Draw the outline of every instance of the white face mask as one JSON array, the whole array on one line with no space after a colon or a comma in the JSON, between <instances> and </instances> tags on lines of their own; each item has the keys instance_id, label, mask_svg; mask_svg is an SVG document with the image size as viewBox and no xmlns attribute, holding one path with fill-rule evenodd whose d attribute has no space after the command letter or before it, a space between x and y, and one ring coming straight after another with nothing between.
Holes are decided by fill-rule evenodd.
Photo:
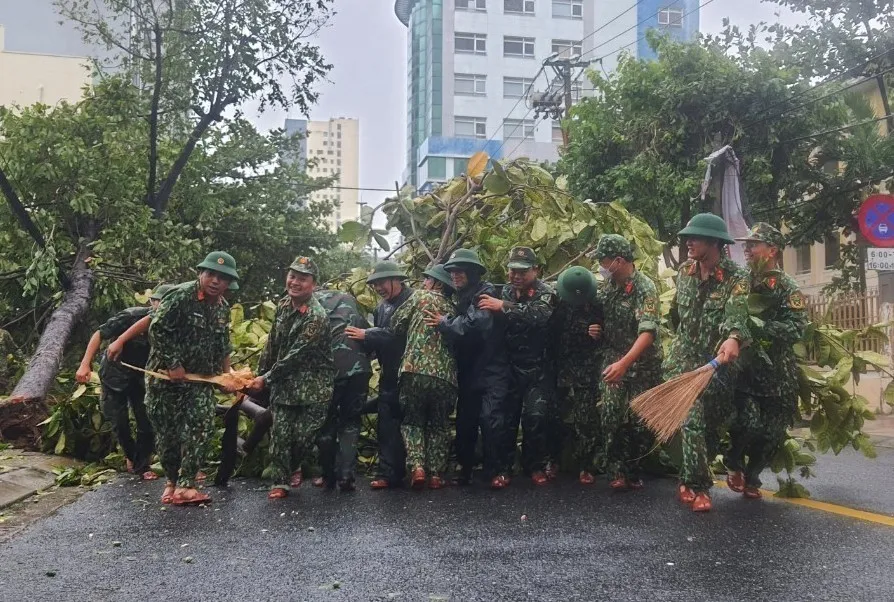
<instances>
[{"instance_id":1,"label":"white face mask","mask_svg":"<svg viewBox=\"0 0 894 602\"><path fill-rule=\"evenodd\" d=\"M611 270L611 266L614 266L615 262L611 263L609 268L599 267L598 271L602 278L607 281L612 279L614 271Z\"/></svg>"}]
</instances>

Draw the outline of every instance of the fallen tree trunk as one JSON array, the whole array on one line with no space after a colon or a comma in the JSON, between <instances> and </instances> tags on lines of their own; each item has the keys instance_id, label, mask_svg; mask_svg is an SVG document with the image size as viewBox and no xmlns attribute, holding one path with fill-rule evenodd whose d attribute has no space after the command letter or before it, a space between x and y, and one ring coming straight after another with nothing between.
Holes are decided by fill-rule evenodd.
<instances>
[{"instance_id":1,"label":"fallen tree trunk","mask_svg":"<svg viewBox=\"0 0 894 602\"><path fill-rule=\"evenodd\" d=\"M41 431L38 424L46 418L49 409L44 399L53 385L60 368L66 346L75 326L88 310L91 296L94 274L87 263L91 255L87 240L83 242L75 259L70 278L71 286L65 293L59 307L54 310L49 319L23 375L8 398L0 402L0 438L21 447L34 448L39 444Z\"/></svg>"}]
</instances>

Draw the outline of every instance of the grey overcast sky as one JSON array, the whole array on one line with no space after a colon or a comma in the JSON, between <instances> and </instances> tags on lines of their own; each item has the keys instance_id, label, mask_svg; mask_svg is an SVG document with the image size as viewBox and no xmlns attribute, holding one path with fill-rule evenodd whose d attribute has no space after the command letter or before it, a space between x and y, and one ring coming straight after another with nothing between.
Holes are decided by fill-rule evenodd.
<instances>
[{"instance_id":1,"label":"grey overcast sky","mask_svg":"<svg viewBox=\"0 0 894 602\"><path fill-rule=\"evenodd\" d=\"M324 120L330 117L352 117L360 119L360 187L392 188L395 180L400 180L404 166L406 115L406 30L393 13L393 0L337 0L335 4L337 13L328 26L320 35L318 42L327 60L334 65L327 82L319 88L322 96L309 117L315 120ZM724 16L743 28L760 21L794 23L801 17L787 13L777 17L781 9L778 5L762 3L758 0L716 0L701 9L701 31L714 34L721 29ZM302 118L296 111L288 115L270 112L257 116L247 109L248 116L253 118L261 129L281 127L285 117ZM381 192L362 192L362 200L374 206L389 194ZM619 12L630 4L630 0L618 2Z\"/></svg>"}]
</instances>

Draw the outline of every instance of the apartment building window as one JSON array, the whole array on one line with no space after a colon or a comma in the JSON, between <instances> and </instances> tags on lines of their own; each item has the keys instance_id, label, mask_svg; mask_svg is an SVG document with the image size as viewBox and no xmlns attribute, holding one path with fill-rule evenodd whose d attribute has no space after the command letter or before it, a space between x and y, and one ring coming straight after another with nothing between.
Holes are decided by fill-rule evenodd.
<instances>
[{"instance_id":1,"label":"apartment building window","mask_svg":"<svg viewBox=\"0 0 894 602\"><path fill-rule=\"evenodd\" d=\"M341 142L339 142L341 141L337 142L336 147L340 149L341 147Z\"/></svg>"},{"instance_id":2,"label":"apartment building window","mask_svg":"<svg viewBox=\"0 0 894 602\"><path fill-rule=\"evenodd\" d=\"M811 272L811 245L803 245L796 248L796 274L805 274Z\"/></svg>"},{"instance_id":3,"label":"apartment building window","mask_svg":"<svg viewBox=\"0 0 894 602\"><path fill-rule=\"evenodd\" d=\"M533 80L528 78L504 77L503 82L503 98L523 98L533 85Z\"/></svg>"},{"instance_id":4,"label":"apartment building window","mask_svg":"<svg viewBox=\"0 0 894 602\"><path fill-rule=\"evenodd\" d=\"M534 15L535 11L535 0L504 0L504 13L513 13Z\"/></svg>"},{"instance_id":5,"label":"apartment building window","mask_svg":"<svg viewBox=\"0 0 894 602\"><path fill-rule=\"evenodd\" d=\"M673 8L667 7L659 10L658 15L658 22L659 26L671 28L683 28L683 10L680 8Z\"/></svg>"},{"instance_id":6,"label":"apartment building window","mask_svg":"<svg viewBox=\"0 0 894 602\"><path fill-rule=\"evenodd\" d=\"M513 57L534 58L534 38L504 36L504 56Z\"/></svg>"},{"instance_id":7,"label":"apartment building window","mask_svg":"<svg viewBox=\"0 0 894 602\"><path fill-rule=\"evenodd\" d=\"M503 140L529 138L534 135L535 125L534 120L505 119L503 123Z\"/></svg>"},{"instance_id":8,"label":"apartment building window","mask_svg":"<svg viewBox=\"0 0 894 602\"><path fill-rule=\"evenodd\" d=\"M342 130L342 126L339 122L339 124L337 124L337 129L340 133L341 128Z\"/></svg>"},{"instance_id":9,"label":"apartment building window","mask_svg":"<svg viewBox=\"0 0 894 602\"><path fill-rule=\"evenodd\" d=\"M564 142L561 125L559 121L553 121L552 126L552 142L555 144L563 144Z\"/></svg>"},{"instance_id":10,"label":"apartment building window","mask_svg":"<svg viewBox=\"0 0 894 602\"><path fill-rule=\"evenodd\" d=\"M430 157L427 159L428 167L428 174L429 178L446 179L446 157Z\"/></svg>"},{"instance_id":11,"label":"apartment building window","mask_svg":"<svg viewBox=\"0 0 894 602\"><path fill-rule=\"evenodd\" d=\"M834 232L826 235L824 241L825 269L833 269L840 259L840 240L838 232Z\"/></svg>"},{"instance_id":12,"label":"apartment building window","mask_svg":"<svg viewBox=\"0 0 894 602\"><path fill-rule=\"evenodd\" d=\"M582 12L583 0L552 0L552 16L555 17L565 18L582 19Z\"/></svg>"},{"instance_id":13,"label":"apartment building window","mask_svg":"<svg viewBox=\"0 0 894 602\"><path fill-rule=\"evenodd\" d=\"M486 54L486 34L464 33L455 33L455 53L462 53Z\"/></svg>"},{"instance_id":14,"label":"apartment building window","mask_svg":"<svg viewBox=\"0 0 894 602\"><path fill-rule=\"evenodd\" d=\"M465 10L482 11L486 11L486 0L455 0L455 6L456 10Z\"/></svg>"},{"instance_id":15,"label":"apartment building window","mask_svg":"<svg viewBox=\"0 0 894 602\"><path fill-rule=\"evenodd\" d=\"M552 53L556 53L565 58L580 56L582 53L582 41L564 40L552 40Z\"/></svg>"},{"instance_id":16,"label":"apartment building window","mask_svg":"<svg viewBox=\"0 0 894 602\"><path fill-rule=\"evenodd\" d=\"M464 117L456 116L454 123L454 136L461 138L476 138L483 139L487 138L486 129L486 119L478 117Z\"/></svg>"},{"instance_id":17,"label":"apartment building window","mask_svg":"<svg viewBox=\"0 0 894 602\"><path fill-rule=\"evenodd\" d=\"M456 73L454 76L454 92L458 95L463 95L482 96L486 94L486 76L477 74L464 74Z\"/></svg>"},{"instance_id":18,"label":"apartment building window","mask_svg":"<svg viewBox=\"0 0 894 602\"><path fill-rule=\"evenodd\" d=\"M580 83L573 83L571 89L572 102L576 103L580 101L582 93L582 88Z\"/></svg>"}]
</instances>

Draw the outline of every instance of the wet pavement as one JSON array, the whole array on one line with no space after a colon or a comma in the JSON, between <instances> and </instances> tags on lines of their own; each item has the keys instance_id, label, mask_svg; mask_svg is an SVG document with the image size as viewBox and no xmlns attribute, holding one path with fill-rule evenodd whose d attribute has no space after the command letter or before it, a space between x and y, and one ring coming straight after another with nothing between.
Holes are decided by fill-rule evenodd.
<instances>
[{"instance_id":1,"label":"wet pavement","mask_svg":"<svg viewBox=\"0 0 894 602\"><path fill-rule=\"evenodd\" d=\"M271 503L257 481L235 482L229 491L210 490L215 499L209 508L166 508L157 503L163 485L121 478L90 493L0 545L0 600L273 600L556 600L894 600L894 528L772 500L748 501L726 490L715 490L715 512L698 516L674 500L672 480L649 480L644 492L612 494L603 483L585 489L569 478L539 490L519 479L507 491L493 492L483 486L419 492L405 491L334 493L305 486L290 499ZM858 501L863 508L893 514L891 490L894 450L880 450L877 464L853 457L822 458L818 477L807 483L815 497L838 502ZM872 480L865 500L852 495L843 485L849 475ZM858 465L870 472L854 474Z\"/></svg>"}]
</instances>

